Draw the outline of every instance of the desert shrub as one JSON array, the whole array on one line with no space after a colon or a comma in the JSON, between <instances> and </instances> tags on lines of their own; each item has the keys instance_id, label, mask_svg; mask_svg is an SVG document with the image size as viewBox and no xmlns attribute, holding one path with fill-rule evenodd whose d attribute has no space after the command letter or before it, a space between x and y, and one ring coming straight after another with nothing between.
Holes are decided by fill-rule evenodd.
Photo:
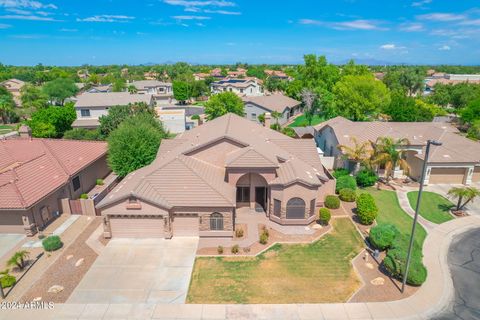
<instances>
[{"instance_id":1,"label":"desert shrub","mask_svg":"<svg viewBox=\"0 0 480 320\"><path fill-rule=\"evenodd\" d=\"M223 254L224 250L223 246L219 245L217 248L217 253L219 254Z\"/></svg>"},{"instance_id":2,"label":"desert shrub","mask_svg":"<svg viewBox=\"0 0 480 320\"><path fill-rule=\"evenodd\" d=\"M260 236L259 242L261 242L259 243L263 245L267 244L268 240L268 235L267 235L264 233L263 232Z\"/></svg>"},{"instance_id":3,"label":"desert shrub","mask_svg":"<svg viewBox=\"0 0 480 320\"><path fill-rule=\"evenodd\" d=\"M334 195L327 195L325 199L325 207L331 209L338 209L340 206L340 201L338 197Z\"/></svg>"},{"instance_id":4,"label":"desert shrub","mask_svg":"<svg viewBox=\"0 0 480 320\"><path fill-rule=\"evenodd\" d=\"M232 245L231 252L233 254L238 254L239 252L239 245L234 245L233 247Z\"/></svg>"},{"instance_id":5,"label":"desert shrub","mask_svg":"<svg viewBox=\"0 0 480 320\"><path fill-rule=\"evenodd\" d=\"M369 236L369 240L372 245L376 248L380 250L384 250L392 247L394 243L397 236L399 236L399 231L394 225L390 224L381 224L374 227L370 230Z\"/></svg>"},{"instance_id":6,"label":"desert shrub","mask_svg":"<svg viewBox=\"0 0 480 320\"><path fill-rule=\"evenodd\" d=\"M16 277L12 275L8 274L8 272L5 272L0 279L0 284L2 288L6 288L11 287L16 283Z\"/></svg>"},{"instance_id":7,"label":"desert shrub","mask_svg":"<svg viewBox=\"0 0 480 320\"><path fill-rule=\"evenodd\" d=\"M63 242L61 240L59 236L54 235L46 238L42 241L42 243L44 250L49 252L58 250L59 249L63 246Z\"/></svg>"},{"instance_id":8,"label":"desert shrub","mask_svg":"<svg viewBox=\"0 0 480 320\"><path fill-rule=\"evenodd\" d=\"M354 190L356 190L357 186L355 178L351 176L347 175L346 176L342 176L337 179L336 182L336 193L339 193L340 190L347 188Z\"/></svg>"},{"instance_id":9,"label":"desert shrub","mask_svg":"<svg viewBox=\"0 0 480 320\"><path fill-rule=\"evenodd\" d=\"M356 203L357 207L357 215L359 219L362 224L368 225L372 224L376 217L378 213L378 208L372 195L367 193L363 193L357 197Z\"/></svg>"},{"instance_id":10,"label":"desert shrub","mask_svg":"<svg viewBox=\"0 0 480 320\"><path fill-rule=\"evenodd\" d=\"M327 208L320 208L319 211L319 222L320 220L321 224L328 225L329 222L331 218L331 214L329 209Z\"/></svg>"},{"instance_id":11,"label":"desert shrub","mask_svg":"<svg viewBox=\"0 0 480 320\"><path fill-rule=\"evenodd\" d=\"M265 235L269 236L269 232L267 227L265 226L263 226L262 229L262 233L267 234Z\"/></svg>"},{"instance_id":12,"label":"desert shrub","mask_svg":"<svg viewBox=\"0 0 480 320\"><path fill-rule=\"evenodd\" d=\"M340 190L339 194L339 198L343 201L350 202L354 202L356 198L356 193L354 190L347 188Z\"/></svg>"},{"instance_id":13,"label":"desert shrub","mask_svg":"<svg viewBox=\"0 0 480 320\"><path fill-rule=\"evenodd\" d=\"M199 120L200 118L201 117L197 114L195 114L191 116L191 119L194 120Z\"/></svg>"},{"instance_id":14,"label":"desert shrub","mask_svg":"<svg viewBox=\"0 0 480 320\"><path fill-rule=\"evenodd\" d=\"M378 179L378 178L375 172L371 170L364 169L359 172L356 177L356 182L359 187L367 187L375 185L375 184Z\"/></svg>"},{"instance_id":15,"label":"desert shrub","mask_svg":"<svg viewBox=\"0 0 480 320\"><path fill-rule=\"evenodd\" d=\"M104 185L104 180L102 179L96 179L96 185L100 186Z\"/></svg>"},{"instance_id":16,"label":"desert shrub","mask_svg":"<svg viewBox=\"0 0 480 320\"><path fill-rule=\"evenodd\" d=\"M383 262L384 266L389 273L394 277L400 280L404 278L403 277L405 272L406 263L407 251L403 246L398 248L390 249L387 254ZM427 275L427 271L425 267L422 262L422 255L417 250L417 253L413 254L411 260L410 265L409 272L407 276L407 283L411 285L418 286L425 282Z\"/></svg>"},{"instance_id":17,"label":"desert shrub","mask_svg":"<svg viewBox=\"0 0 480 320\"><path fill-rule=\"evenodd\" d=\"M349 175L349 171L347 169L343 168L337 168L337 170L336 168L332 174L336 179L340 178L342 176L347 176Z\"/></svg>"},{"instance_id":18,"label":"desert shrub","mask_svg":"<svg viewBox=\"0 0 480 320\"><path fill-rule=\"evenodd\" d=\"M89 195L84 193L80 195L80 199L88 199L89 197L87 196Z\"/></svg>"},{"instance_id":19,"label":"desert shrub","mask_svg":"<svg viewBox=\"0 0 480 320\"><path fill-rule=\"evenodd\" d=\"M244 230L240 228L238 228L237 230L236 228L235 235L238 238L240 238L244 236Z\"/></svg>"}]
</instances>

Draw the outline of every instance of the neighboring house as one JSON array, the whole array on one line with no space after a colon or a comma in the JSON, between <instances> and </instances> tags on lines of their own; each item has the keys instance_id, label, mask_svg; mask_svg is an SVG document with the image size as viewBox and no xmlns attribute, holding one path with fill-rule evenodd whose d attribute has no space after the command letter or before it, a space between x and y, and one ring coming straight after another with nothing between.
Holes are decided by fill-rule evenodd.
<instances>
[{"instance_id":1,"label":"neighboring house","mask_svg":"<svg viewBox=\"0 0 480 320\"><path fill-rule=\"evenodd\" d=\"M25 233L31 236L54 220L63 210L64 199L75 199L95 186L96 179L103 178L110 172L106 162L107 152L107 144L102 142L44 139L33 139L29 137L0 141L0 233Z\"/></svg>"},{"instance_id":2,"label":"neighboring house","mask_svg":"<svg viewBox=\"0 0 480 320\"><path fill-rule=\"evenodd\" d=\"M344 167L353 170L355 163L345 160L341 151L336 147L340 144L352 146L351 138L355 137L359 142L376 141L378 137L391 137L395 139L406 138L410 143L406 148L406 160L410 167L409 176L416 180L420 179L424 160L424 156L427 140L431 139L441 141L443 146L432 146L430 153L426 176L424 182L428 184L464 184L468 185L474 182L480 182L480 143L468 139L460 135L457 129L447 123L437 122L353 122L342 117L336 117L314 127L317 145L324 151L325 157L335 157L335 167ZM403 174L400 170L396 170L399 176Z\"/></svg>"},{"instance_id":3,"label":"neighboring house","mask_svg":"<svg viewBox=\"0 0 480 320\"><path fill-rule=\"evenodd\" d=\"M243 99L245 107L245 117L250 120L259 122L258 116L267 112L272 113L277 112L281 115L277 122L281 125L283 125L288 122L291 117L301 113L302 111L301 102L279 93L270 95L251 97L244 97ZM274 123L278 120L272 119L272 123Z\"/></svg>"},{"instance_id":4,"label":"neighboring house","mask_svg":"<svg viewBox=\"0 0 480 320\"><path fill-rule=\"evenodd\" d=\"M184 132L186 129L186 120L185 109L176 109L164 110L160 108L156 108L156 112L159 118L163 125L163 127L171 133L176 134Z\"/></svg>"},{"instance_id":5,"label":"neighboring house","mask_svg":"<svg viewBox=\"0 0 480 320\"><path fill-rule=\"evenodd\" d=\"M156 158L151 165L131 173L107 196L96 206L105 218L103 234L107 237L169 237L175 236L230 237L234 234L237 208L249 207L266 216L271 220L283 225L308 225L316 220L317 209L322 206L326 195L334 193L335 181L321 163L314 140L297 140L233 114L227 114L177 136L173 139L163 139Z\"/></svg>"},{"instance_id":6,"label":"neighboring house","mask_svg":"<svg viewBox=\"0 0 480 320\"><path fill-rule=\"evenodd\" d=\"M214 69L210 71L210 76L216 78L224 78L224 76L222 74L222 69L220 68L214 68Z\"/></svg>"},{"instance_id":7,"label":"neighboring house","mask_svg":"<svg viewBox=\"0 0 480 320\"><path fill-rule=\"evenodd\" d=\"M144 75L145 80L155 80L159 77L159 73L151 71L149 72L145 72Z\"/></svg>"},{"instance_id":8,"label":"neighboring house","mask_svg":"<svg viewBox=\"0 0 480 320\"><path fill-rule=\"evenodd\" d=\"M16 79L10 79L0 83L0 85L4 87L12 94L14 101L15 102L17 106L21 106L21 99L20 101L21 94L21 90L25 85L26 84L24 81Z\"/></svg>"},{"instance_id":9,"label":"neighboring house","mask_svg":"<svg viewBox=\"0 0 480 320\"><path fill-rule=\"evenodd\" d=\"M128 86L133 85L137 90L137 94L147 94L152 95L155 102L159 105L171 104L173 96L173 90L172 83L167 83L156 80L143 80L141 81L135 81L126 85Z\"/></svg>"},{"instance_id":10,"label":"neighboring house","mask_svg":"<svg viewBox=\"0 0 480 320\"><path fill-rule=\"evenodd\" d=\"M240 96L260 96L264 94L263 88L259 81L255 78L235 79L225 78L225 79L211 83L211 90L212 94L217 94L223 92L233 92Z\"/></svg>"},{"instance_id":11,"label":"neighboring house","mask_svg":"<svg viewBox=\"0 0 480 320\"><path fill-rule=\"evenodd\" d=\"M112 107L126 105L143 102L151 106L154 106L152 95L146 94L131 94L127 92L110 92L108 93L101 93L95 94L85 93L76 97L75 110L76 108L77 118L72 125L73 128L84 128L91 129L99 127L99 118L104 115L108 115L108 109Z\"/></svg>"},{"instance_id":12,"label":"neighboring house","mask_svg":"<svg viewBox=\"0 0 480 320\"><path fill-rule=\"evenodd\" d=\"M227 76L231 78L240 78L248 76L246 74L247 70L242 68L239 68L235 71L229 71L227 72Z\"/></svg>"},{"instance_id":13,"label":"neighboring house","mask_svg":"<svg viewBox=\"0 0 480 320\"><path fill-rule=\"evenodd\" d=\"M264 71L267 76L267 78L270 78L282 80L291 80L291 79L287 74L282 71L272 70L268 70L268 69Z\"/></svg>"},{"instance_id":14,"label":"neighboring house","mask_svg":"<svg viewBox=\"0 0 480 320\"><path fill-rule=\"evenodd\" d=\"M112 85L110 84L106 84L108 85L99 85L93 86L89 89L85 91L88 93L108 93L112 92Z\"/></svg>"},{"instance_id":15,"label":"neighboring house","mask_svg":"<svg viewBox=\"0 0 480 320\"><path fill-rule=\"evenodd\" d=\"M439 73L435 73L425 79L425 94L428 94L434 91L435 84L454 85L462 83L480 84L480 74L451 74Z\"/></svg>"},{"instance_id":16,"label":"neighboring house","mask_svg":"<svg viewBox=\"0 0 480 320\"><path fill-rule=\"evenodd\" d=\"M204 80L211 76L209 73L194 73L193 75L195 80L198 81Z\"/></svg>"}]
</instances>

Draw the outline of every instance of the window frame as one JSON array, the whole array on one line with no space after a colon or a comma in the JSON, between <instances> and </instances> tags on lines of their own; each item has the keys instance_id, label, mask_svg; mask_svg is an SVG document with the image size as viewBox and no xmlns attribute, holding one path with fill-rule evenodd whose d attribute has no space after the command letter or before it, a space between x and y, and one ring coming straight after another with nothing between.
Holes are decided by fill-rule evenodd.
<instances>
[{"instance_id":1,"label":"window frame","mask_svg":"<svg viewBox=\"0 0 480 320\"><path fill-rule=\"evenodd\" d=\"M224 219L223 214L222 214L218 212L214 212L210 215L209 219L210 229L212 231L223 231L224 229Z\"/></svg>"},{"instance_id":2,"label":"window frame","mask_svg":"<svg viewBox=\"0 0 480 320\"><path fill-rule=\"evenodd\" d=\"M75 192L81 188L81 185L80 176L75 176L72 180L73 191ZM77 182L78 180L78 184Z\"/></svg>"},{"instance_id":3,"label":"window frame","mask_svg":"<svg viewBox=\"0 0 480 320\"><path fill-rule=\"evenodd\" d=\"M305 219L305 215L306 205L305 201L301 198L297 197L292 197L294 198L289 199L286 206L286 219ZM300 212L293 211L293 212L290 210L300 210L298 209L303 209L299 211L304 213L301 217L297 214ZM296 201L299 203L294 203L292 202ZM289 214L289 210L290 212L290 217Z\"/></svg>"},{"instance_id":4,"label":"window frame","mask_svg":"<svg viewBox=\"0 0 480 320\"><path fill-rule=\"evenodd\" d=\"M273 215L279 218L281 218L281 201L277 199L274 199L273 211Z\"/></svg>"},{"instance_id":5,"label":"window frame","mask_svg":"<svg viewBox=\"0 0 480 320\"><path fill-rule=\"evenodd\" d=\"M91 117L90 109L80 109L81 118L82 117Z\"/></svg>"},{"instance_id":6,"label":"window frame","mask_svg":"<svg viewBox=\"0 0 480 320\"><path fill-rule=\"evenodd\" d=\"M250 186L237 186L236 195L236 202L238 202L245 203L250 202ZM239 194L241 195L239 198Z\"/></svg>"}]
</instances>

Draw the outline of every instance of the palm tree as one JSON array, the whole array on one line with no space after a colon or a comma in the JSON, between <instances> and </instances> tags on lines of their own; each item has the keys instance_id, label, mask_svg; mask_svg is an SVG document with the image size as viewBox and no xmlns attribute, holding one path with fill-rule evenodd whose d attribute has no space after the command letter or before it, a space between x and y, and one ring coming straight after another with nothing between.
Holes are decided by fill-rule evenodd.
<instances>
[{"instance_id":1,"label":"palm tree","mask_svg":"<svg viewBox=\"0 0 480 320\"><path fill-rule=\"evenodd\" d=\"M9 97L5 95L6 96L0 96L0 119L1 117L3 123L7 123L8 117L8 113L12 111L13 111L14 107L13 100Z\"/></svg>"},{"instance_id":2,"label":"palm tree","mask_svg":"<svg viewBox=\"0 0 480 320\"><path fill-rule=\"evenodd\" d=\"M348 160L354 161L356 164L353 173L355 176L360 170L360 165L366 163L370 159L371 155L371 147L370 142L365 142L361 143L354 137L350 137L351 142L353 143L353 147L345 145L338 145L337 148L344 154L344 158Z\"/></svg>"},{"instance_id":3,"label":"palm tree","mask_svg":"<svg viewBox=\"0 0 480 320\"><path fill-rule=\"evenodd\" d=\"M407 162L404 158L405 150L401 148L409 144L408 139L404 138L395 140L390 137L379 137L373 145L374 146L373 159L373 163L382 165L382 163L385 167L387 182L391 176L393 177L394 172L396 168L400 168L407 174L409 173L410 167Z\"/></svg>"},{"instance_id":4,"label":"palm tree","mask_svg":"<svg viewBox=\"0 0 480 320\"><path fill-rule=\"evenodd\" d=\"M128 91L130 94L134 94L138 92L137 88L133 85L129 85L131 86L128 86Z\"/></svg>"},{"instance_id":5,"label":"palm tree","mask_svg":"<svg viewBox=\"0 0 480 320\"><path fill-rule=\"evenodd\" d=\"M25 261L29 256L29 252L26 250L16 252L7 262L7 265L10 266L15 266L19 268L21 270L23 270L25 266Z\"/></svg>"},{"instance_id":6,"label":"palm tree","mask_svg":"<svg viewBox=\"0 0 480 320\"><path fill-rule=\"evenodd\" d=\"M274 111L271 114L271 115L275 120L275 122L278 126L278 122L279 118L283 117L282 116L282 114L280 112Z\"/></svg>"},{"instance_id":7,"label":"palm tree","mask_svg":"<svg viewBox=\"0 0 480 320\"><path fill-rule=\"evenodd\" d=\"M476 197L480 197L480 190L474 187L453 187L447 193L450 197L459 199L457 200L456 211L458 211L463 210L463 209L469 202L473 202ZM463 203L461 201L465 200Z\"/></svg>"}]
</instances>

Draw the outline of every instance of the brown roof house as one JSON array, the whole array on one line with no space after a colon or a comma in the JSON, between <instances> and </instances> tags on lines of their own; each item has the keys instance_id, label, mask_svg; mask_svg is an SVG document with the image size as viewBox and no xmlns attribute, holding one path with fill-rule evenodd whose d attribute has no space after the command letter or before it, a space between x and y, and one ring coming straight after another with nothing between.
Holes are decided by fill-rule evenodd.
<instances>
[{"instance_id":1,"label":"brown roof house","mask_svg":"<svg viewBox=\"0 0 480 320\"><path fill-rule=\"evenodd\" d=\"M265 214L271 220L284 225L307 225L315 220L317 208L323 205L325 196L334 192L335 182L322 165L313 140L296 140L236 115L228 114L181 134L170 140L162 140L156 160L150 165L130 174L108 195L96 206L105 218L104 232L106 237L169 237L176 236L233 237L236 209L240 207L249 207Z\"/></svg>"},{"instance_id":2,"label":"brown roof house","mask_svg":"<svg viewBox=\"0 0 480 320\"><path fill-rule=\"evenodd\" d=\"M337 117L315 126L315 138L319 147L323 150L326 157L335 157L335 167L344 167L352 169L355 164L350 161L344 161L342 152L336 147L340 144L345 145L353 145L351 138L354 137L360 142L370 141L374 142L379 137L391 137L395 139L405 138L409 140L409 145L407 146L406 159L410 167L409 176L416 180L420 179L423 165L426 145L429 139L436 140L442 142L443 146L432 146L429 157L429 163L425 180L425 184L464 184L468 185L474 182L480 182L480 143L468 139L460 135L457 129L447 123L437 122L353 122L342 117ZM404 174L399 170L395 171L400 176Z\"/></svg>"},{"instance_id":3,"label":"brown roof house","mask_svg":"<svg viewBox=\"0 0 480 320\"><path fill-rule=\"evenodd\" d=\"M249 97L244 97L243 99L245 107L245 117L250 120L259 122L258 116L265 113L270 113L277 112L281 115L278 119L274 119L273 122L277 121L281 125L286 124L290 119L292 117L301 113L302 111L302 107L301 102L279 93L270 95Z\"/></svg>"},{"instance_id":4,"label":"brown roof house","mask_svg":"<svg viewBox=\"0 0 480 320\"><path fill-rule=\"evenodd\" d=\"M96 179L105 177L110 171L106 162L107 145L103 142L95 142L25 138L21 138L0 141L0 232L7 233L25 233L30 236L54 220L58 213L62 213L62 199L75 199L95 186Z\"/></svg>"}]
</instances>

